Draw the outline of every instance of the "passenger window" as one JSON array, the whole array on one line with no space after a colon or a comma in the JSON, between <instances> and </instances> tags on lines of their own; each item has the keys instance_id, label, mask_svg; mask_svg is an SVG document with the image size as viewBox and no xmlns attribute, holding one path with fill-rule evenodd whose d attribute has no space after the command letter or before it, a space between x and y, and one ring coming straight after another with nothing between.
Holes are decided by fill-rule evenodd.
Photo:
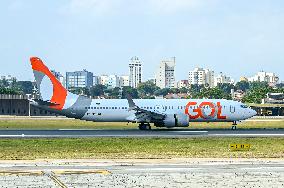
<instances>
[{"instance_id":1,"label":"passenger window","mask_svg":"<svg viewBox=\"0 0 284 188\"><path fill-rule=\"evenodd\" d=\"M152 109L152 107L149 108Z\"/></svg>"},{"instance_id":2,"label":"passenger window","mask_svg":"<svg viewBox=\"0 0 284 188\"><path fill-rule=\"evenodd\" d=\"M96 107L93 108L96 109Z\"/></svg>"},{"instance_id":3,"label":"passenger window","mask_svg":"<svg viewBox=\"0 0 284 188\"><path fill-rule=\"evenodd\" d=\"M115 109L113 106L112 109Z\"/></svg>"},{"instance_id":4,"label":"passenger window","mask_svg":"<svg viewBox=\"0 0 284 188\"><path fill-rule=\"evenodd\" d=\"M108 109L108 107L105 108Z\"/></svg>"},{"instance_id":5,"label":"passenger window","mask_svg":"<svg viewBox=\"0 0 284 188\"><path fill-rule=\"evenodd\" d=\"M117 107L114 108L117 109Z\"/></svg>"}]
</instances>

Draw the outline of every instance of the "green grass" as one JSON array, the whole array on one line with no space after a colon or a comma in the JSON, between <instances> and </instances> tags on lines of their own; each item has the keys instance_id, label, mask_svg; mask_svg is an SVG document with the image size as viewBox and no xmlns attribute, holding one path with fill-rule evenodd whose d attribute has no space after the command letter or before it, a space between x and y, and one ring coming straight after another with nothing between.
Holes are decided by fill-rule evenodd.
<instances>
[{"instance_id":1,"label":"green grass","mask_svg":"<svg viewBox=\"0 0 284 188\"><path fill-rule=\"evenodd\" d=\"M89 122L80 120L66 119L16 119L9 118L5 119L0 119L0 129L137 129L138 125L133 123L128 123L130 124L125 123L107 122ZM284 119L278 121L265 121L245 122L238 124L238 128L242 129L253 128L265 128L269 129L276 128L284 128ZM220 122L216 123L206 123L190 123L188 129L214 129L218 128L225 129L230 129L233 123L224 123Z\"/></svg>"},{"instance_id":2,"label":"green grass","mask_svg":"<svg viewBox=\"0 0 284 188\"><path fill-rule=\"evenodd\" d=\"M44 159L67 159L90 158L94 159L135 158L181 158L185 157L200 158L280 158L284 158L284 138L193 138L183 139L153 138L152 139L146 138L90 138L86 139L0 139L0 146L1 150L0 155L0 160ZM228 145L233 143L247 144L251 144L251 150L247 151L229 151Z\"/></svg>"}]
</instances>

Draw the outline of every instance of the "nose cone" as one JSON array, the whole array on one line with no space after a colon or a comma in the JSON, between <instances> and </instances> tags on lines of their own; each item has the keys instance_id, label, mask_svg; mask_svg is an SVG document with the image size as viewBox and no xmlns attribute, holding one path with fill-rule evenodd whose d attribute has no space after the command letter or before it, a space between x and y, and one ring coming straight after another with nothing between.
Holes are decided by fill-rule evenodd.
<instances>
[{"instance_id":1,"label":"nose cone","mask_svg":"<svg viewBox=\"0 0 284 188\"><path fill-rule=\"evenodd\" d=\"M251 109L250 108L247 114L248 117L246 118L250 118L256 115L257 113L255 110Z\"/></svg>"},{"instance_id":2,"label":"nose cone","mask_svg":"<svg viewBox=\"0 0 284 188\"><path fill-rule=\"evenodd\" d=\"M255 110L251 109L252 111L252 116L253 116L257 115L257 112Z\"/></svg>"}]
</instances>

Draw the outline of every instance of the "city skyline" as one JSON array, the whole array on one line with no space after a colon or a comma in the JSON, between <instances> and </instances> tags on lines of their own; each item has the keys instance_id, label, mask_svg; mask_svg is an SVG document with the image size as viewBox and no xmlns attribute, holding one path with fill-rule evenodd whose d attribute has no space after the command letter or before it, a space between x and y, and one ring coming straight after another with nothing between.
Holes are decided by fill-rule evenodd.
<instances>
[{"instance_id":1,"label":"city skyline","mask_svg":"<svg viewBox=\"0 0 284 188\"><path fill-rule=\"evenodd\" d=\"M284 46L284 42L282 34L284 30L284 1L232 1L216 0L212 1L204 0L178 0L174 1L166 0L162 1L148 0L137 2L126 0L113 1L109 0L66 0L58 2L46 2L15 0L0 2L0 18L2 25L0 33L0 60L2 65L0 75L16 75L21 80L33 80L33 75L30 69L29 57L38 55L50 68L61 72L65 72L86 69L98 75L106 73L124 75L128 72L127 66L131 57L138 56L143 63L144 80L153 77L160 61L165 58L176 56L176 80L187 79L188 72L196 67L207 68L216 72L224 72L236 80L241 76L251 77L257 72L263 70L269 72L275 72L283 80L284 71L283 66L284 59L282 50Z\"/></svg>"}]
</instances>

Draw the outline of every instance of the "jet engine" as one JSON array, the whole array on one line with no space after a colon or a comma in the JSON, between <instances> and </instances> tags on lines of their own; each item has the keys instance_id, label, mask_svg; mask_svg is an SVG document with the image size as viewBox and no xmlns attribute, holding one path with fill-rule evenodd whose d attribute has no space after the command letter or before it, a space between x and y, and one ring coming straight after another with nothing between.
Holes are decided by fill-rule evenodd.
<instances>
[{"instance_id":1,"label":"jet engine","mask_svg":"<svg viewBox=\"0 0 284 188\"><path fill-rule=\"evenodd\" d=\"M158 127L165 127L169 128L174 127L185 127L189 126L189 117L186 115L182 114L176 115L178 114L168 114L162 122L155 122L154 125Z\"/></svg>"}]
</instances>

